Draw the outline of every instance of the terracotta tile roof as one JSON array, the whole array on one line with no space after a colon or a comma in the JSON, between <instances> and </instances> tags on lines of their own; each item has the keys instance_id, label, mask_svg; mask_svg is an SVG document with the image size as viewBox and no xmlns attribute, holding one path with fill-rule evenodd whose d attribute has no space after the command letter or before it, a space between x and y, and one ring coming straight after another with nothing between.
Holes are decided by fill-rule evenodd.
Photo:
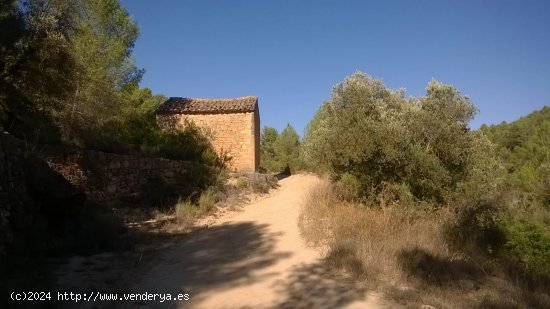
<instances>
[{"instance_id":1,"label":"terracotta tile roof","mask_svg":"<svg viewBox=\"0 0 550 309\"><path fill-rule=\"evenodd\" d=\"M166 113L186 114L201 113L205 114L214 113L252 112L257 108L258 98L255 96L244 96L246 97L232 98L186 98L172 97L158 107L157 113L161 114Z\"/></svg>"}]
</instances>

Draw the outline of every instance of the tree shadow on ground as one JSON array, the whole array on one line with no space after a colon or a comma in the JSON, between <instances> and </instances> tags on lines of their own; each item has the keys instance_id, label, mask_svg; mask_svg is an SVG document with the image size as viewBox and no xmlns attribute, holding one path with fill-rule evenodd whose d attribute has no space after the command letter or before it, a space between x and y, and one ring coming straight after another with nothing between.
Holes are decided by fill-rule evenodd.
<instances>
[{"instance_id":1,"label":"tree shadow on ground","mask_svg":"<svg viewBox=\"0 0 550 309\"><path fill-rule=\"evenodd\" d=\"M220 291L238 286L253 284L259 280L265 279L265 275L261 276L255 274L255 272L271 265L281 259L289 257L291 253L279 252L274 252L274 245L277 238L281 234L269 232L266 225L261 225L250 222L228 223L198 230L194 232L184 241L176 243L158 254L155 263L138 285L134 286L133 290L137 293L145 291L152 293L188 293L194 303L198 303L203 299L202 294L213 290ZM131 305L147 305L155 307L159 305L158 303L144 302L138 302ZM160 307L168 307L170 304L160 304Z\"/></svg>"},{"instance_id":2,"label":"tree shadow on ground","mask_svg":"<svg viewBox=\"0 0 550 309\"><path fill-rule=\"evenodd\" d=\"M278 173L277 173L274 175L279 181L288 177L290 177L292 173L291 172L290 168L287 164L283 170Z\"/></svg>"},{"instance_id":3,"label":"tree shadow on ground","mask_svg":"<svg viewBox=\"0 0 550 309\"><path fill-rule=\"evenodd\" d=\"M252 284L266 278L255 273L291 255L285 252L275 252L275 243L280 234L268 231L267 226L248 222L239 222L195 229L191 232L173 233L152 232L145 230L137 237L148 238L146 248L136 248L132 252L108 253L84 257L76 257L66 262L54 273L58 279L57 289L85 293L91 291L110 293L156 293L189 294L193 304L199 303L205 298L207 293L214 290L219 291ZM175 308L190 305L186 302L164 301L139 301L110 302L104 301L93 304L102 308ZM72 302L56 302L53 307L62 308L72 308L76 304Z\"/></svg>"},{"instance_id":4,"label":"tree shadow on ground","mask_svg":"<svg viewBox=\"0 0 550 309\"><path fill-rule=\"evenodd\" d=\"M398 261L403 270L409 275L414 288L405 290L395 289L388 293L393 300L410 305L422 305L427 303L436 307L481 308L547 308L550 303L550 298L548 292L540 289L535 286L531 286L520 277L508 277L498 272L492 274L490 269L486 272L481 266L470 259L451 259L434 255L419 248L400 251L398 255Z\"/></svg>"},{"instance_id":5,"label":"tree shadow on ground","mask_svg":"<svg viewBox=\"0 0 550 309\"><path fill-rule=\"evenodd\" d=\"M289 172L288 174L281 172L282 173L278 173L274 175L275 179L276 177L278 181L282 180L291 176L291 175Z\"/></svg>"},{"instance_id":6,"label":"tree shadow on ground","mask_svg":"<svg viewBox=\"0 0 550 309\"><path fill-rule=\"evenodd\" d=\"M367 286L356 278L333 269L323 262L313 264L297 266L289 277L286 282L280 284L277 289L285 298L275 308L340 308L355 301L363 300L367 291Z\"/></svg>"},{"instance_id":7,"label":"tree shadow on ground","mask_svg":"<svg viewBox=\"0 0 550 309\"><path fill-rule=\"evenodd\" d=\"M408 274L426 284L444 287L451 287L455 286L457 282L468 282L473 283L482 279L485 275L483 269L466 260L450 260L447 258L435 256L419 248L413 248L415 249L403 250L398 254L398 261L401 266Z\"/></svg>"}]
</instances>

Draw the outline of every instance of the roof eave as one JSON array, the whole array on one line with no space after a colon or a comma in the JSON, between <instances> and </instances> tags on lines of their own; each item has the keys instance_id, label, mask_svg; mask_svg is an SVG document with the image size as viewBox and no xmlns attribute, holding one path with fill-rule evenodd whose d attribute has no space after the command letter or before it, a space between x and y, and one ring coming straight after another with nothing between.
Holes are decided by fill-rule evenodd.
<instances>
[{"instance_id":1,"label":"roof eave","mask_svg":"<svg viewBox=\"0 0 550 309\"><path fill-rule=\"evenodd\" d=\"M227 114L248 113L254 113L255 111L254 109L250 109L248 110L240 110L226 111L228 110L220 111L184 111L164 110L157 110L156 113L157 115L168 114L205 114L203 115L212 114Z\"/></svg>"}]
</instances>

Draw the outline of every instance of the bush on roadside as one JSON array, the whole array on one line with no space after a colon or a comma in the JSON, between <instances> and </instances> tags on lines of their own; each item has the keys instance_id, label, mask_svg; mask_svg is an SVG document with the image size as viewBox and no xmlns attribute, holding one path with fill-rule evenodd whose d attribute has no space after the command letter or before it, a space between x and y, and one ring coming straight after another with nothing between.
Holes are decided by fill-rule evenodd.
<instances>
[{"instance_id":1,"label":"bush on roadside","mask_svg":"<svg viewBox=\"0 0 550 309\"><path fill-rule=\"evenodd\" d=\"M322 105L308 126L302 149L307 162L337 179L343 178L346 173L354 175L360 184L362 198L376 198L384 190L389 188L409 191L416 200L430 203L436 207L452 200L459 189L473 189L472 183L485 184L482 188L491 187L498 177L484 177L495 170L490 149L491 145L483 135L469 130L468 125L477 110L467 97L462 95L452 86L433 81L428 84L425 96L418 98L405 98L404 92L389 89L379 80L358 71L333 88L331 99ZM483 181L471 181L484 176Z\"/></svg>"},{"instance_id":2,"label":"bush on roadside","mask_svg":"<svg viewBox=\"0 0 550 309\"><path fill-rule=\"evenodd\" d=\"M239 200L239 196L244 192L265 193L277 186L277 180L274 176L256 173L239 177L236 183L236 187L226 183L226 172L222 170L217 175L215 181L198 195L194 197L188 198L179 197L172 209L175 221L173 220L165 225L165 230L174 231L181 231L192 226L196 220L212 212L219 203L229 203L231 206L231 201Z\"/></svg>"},{"instance_id":3,"label":"bush on roadside","mask_svg":"<svg viewBox=\"0 0 550 309\"><path fill-rule=\"evenodd\" d=\"M337 196L341 199L347 201L354 201L360 198L362 189L359 180L352 174L345 172L337 182L335 187Z\"/></svg>"},{"instance_id":4,"label":"bush on roadside","mask_svg":"<svg viewBox=\"0 0 550 309\"><path fill-rule=\"evenodd\" d=\"M198 210L196 205L194 205L191 201L187 200L180 199L177 203L174 208L175 214L176 219L181 222L187 222L193 219L198 214Z\"/></svg>"},{"instance_id":5,"label":"bush on roadside","mask_svg":"<svg viewBox=\"0 0 550 309\"><path fill-rule=\"evenodd\" d=\"M545 265L546 261L537 254L547 250L543 244L548 236L541 236L541 229L529 227L520 227L512 229L517 236L507 236L517 244L505 250L502 244L492 259L482 259L483 255L476 255L471 251L464 252L465 245L449 246L449 236L441 232L448 217L462 219L461 225L466 227L475 241L484 244L494 242L493 228L500 221L490 217L491 211L481 209L491 208L486 204L479 204L477 208L459 215L452 214L449 209L417 208L411 212L409 208L393 203L383 207L372 207L340 200L336 194L334 185L324 181L306 196L299 221L300 230L309 245L326 249L326 264L355 276L370 287L385 291L394 300L409 306L431 305L442 308L494 308L523 307L544 308L550 305L548 291L549 279L518 271L512 265L500 264L500 256L519 256L535 265ZM455 241L471 243L466 232L460 227L453 230ZM509 266L514 272L502 273ZM475 221L468 223L468 219ZM531 258L538 255L538 259Z\"/></svg>"},{"instance_id":6,"label":"bush on roadside","mask_svg":"<svg viewBox=\"0 0 550 309\"><path fill-rule=\"evenodd\" d=\"M250 191L254 193L267 193L271 189L276 188L278 180L274 175L269 174L255 173L243 175L237 178L235 184L234 182L236 188L242 191Z\"/></svg>"},{"instance_id":7,"label":"bush on roadside","mask_svg":"<svg viewBox=\"0 0 550 309\"><path fill-rule=\"evenodd\" d=\"M220 180L218 179L221 172L220 169L205 165L193 162L188 162L185 173L181 174L178 179L180 183L186 184L188 186L201 187L199 188L205 189L212 185L216 185Z\"/></svg>"},{"instance_id":8,"label":"bush on roadside","mask_svg":"<svg viewBox=\"0 0 550 309\"><path fill-rule=\"evenodd\" d=\"M249 185L253 192L256 193L268 193L270 189L275 188L277 185L277 178L276 178L272 175L262 174L258 173L254 173L250 179Z\"/></svg>"},{"instance_id":9,"label":"bush on roadside","mask_svg":"<svg viewBox=\"0 0 550 309\"><path fill-rule=\"evenodd\" d=\"M432 213L424 212L413 214L396 205L379 208L341 201L336 192L334 185L326 181L311 190L304 200L303 209L299 222L301 232L309 245L328 249L327 261L330 265L341 267L358 275L368 277L368 281L374 284L388 280L393 281L398 279L402 280L408 276L401 271L401 266L398 259L398 254L404 250L419 248L434 255L452 258L448 248L439 230L443 222Z\"/></svg>"},{"instance_id":10,"label":"bush on roadside","mask_svg":"<svg viewBox=\"0 0 550 309\"><path fill-rule=\"evenodd\" d=\"M249 182L250 182L248 178L243 176L238 178L236 183L236 187L240 189L244 189L249 187Z\"/></svg>"},{"instance_id":11,"label":"bush on roadside","mask_svg":"<svg viewBox=\"0 0 550 309\"><path fill-rule=\"evenodd\" d=\"M202 214L210 212L214 207L216 203L220 201L220 196L214 187L210 187L201 193L198 202L199 209Z\"/></svg>"},{"instance_id":12,"label":"bush on roadside","mask_svg":"<svg viewBox=\"0 0 550 309\"><path fill-rule=\"evenodd\" d=\"M538 224L531 222L523 221L509 222L505 226L507 240L505 246L508 257L512 260L518 263L527 270L539 274L550 275L550 233Z\"/></svg>"},{"instance_id":13,"label":"bush on roadside","mask_svg":"<svg viewBox=\"0 0 550 309\"><path fill-rule=\"evenodd\" d=\"M530 118L541 124L526 131L529 125L514 125L512 130L494 128L472 131L468 126L477 110L469 99L452 86L433 81L428 84L425 97L407 98L402 90L395 91L388 88L379 80L358 71L334 87L331 99L323 104L308 126L302 149L309 166L337 181L315 189L305 203L300 223L305 238L314 244L328 249L328 258L331 265L344 265L358 273L416 285L423 291L418 298L423 302L426 294L444 308L448 296L454 297L451 306L464 307L510 305L517 307L546 307L540 304L550 304L548 295L550 260L550 210L544 206L549 200L548 130L547 109ZM484 133L491 133L500 147L497 157L495 146ZM496 288L485 283L496 278L500 281ZM354 261L361 261L362 267L358 269ZM501 161L510 156L515 162ZM511 292L503 300L504 290Z\"/></svg>"},{"instance_id":14,"label":"bush on roadside","mask_svg":"<svg viewBox=\"0 0 550 309\"><path fill-rule=\"evenodd\" d=\"M455 211L450 221L446 223L443 231L448 242L456 248L462 248L465 250L480 250L484 253L492 255L501 249L506 240L504 232L501 223L502 219L494 201L481 201L475 205L459 206Z\"/></svg>"},{"instance_id":15,"label":"bush on roadside","mask_svg":"<svg viewBox=\"0 0 550 309\"><path fill-rule=\"evenodd\" d=\"M126 227L120 219L110 210L98 205L86 203L80 210L76 236L74 239L75 251L80 254L91 254L104 251L114 251L127 249L132 245L126 234Z\"/></svg>"}]
</instances>

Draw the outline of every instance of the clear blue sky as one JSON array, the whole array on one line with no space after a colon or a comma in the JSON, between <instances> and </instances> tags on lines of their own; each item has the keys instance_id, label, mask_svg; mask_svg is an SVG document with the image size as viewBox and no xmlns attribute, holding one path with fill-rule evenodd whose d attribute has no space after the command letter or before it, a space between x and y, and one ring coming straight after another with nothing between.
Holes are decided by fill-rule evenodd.
<instances>
[{"instance_id":1,"label":"clear blue sky","mask_svg":"<svg viewBox=\"0 0 550 309\"><path fill-rule=\"evenodd\" d=\"M332 86L358 70L380 78L391 88L405 88L408 95L419 96L424 94L426 85L432 78L455 85L463 94L468 95L480 110L471 127L476 128L483 124L514 120L550 103L550 1L350 1L248 0L216 1L206 0L184 1L122 0L122 4L139 25L141 33L133 52L139 67L147 69L141 85L168 96L195 97L233 97L256 94L259 98L262 124L281 129L289 122L301 133L321 103L330 97Z\"/></svg>"}]
</instances>

